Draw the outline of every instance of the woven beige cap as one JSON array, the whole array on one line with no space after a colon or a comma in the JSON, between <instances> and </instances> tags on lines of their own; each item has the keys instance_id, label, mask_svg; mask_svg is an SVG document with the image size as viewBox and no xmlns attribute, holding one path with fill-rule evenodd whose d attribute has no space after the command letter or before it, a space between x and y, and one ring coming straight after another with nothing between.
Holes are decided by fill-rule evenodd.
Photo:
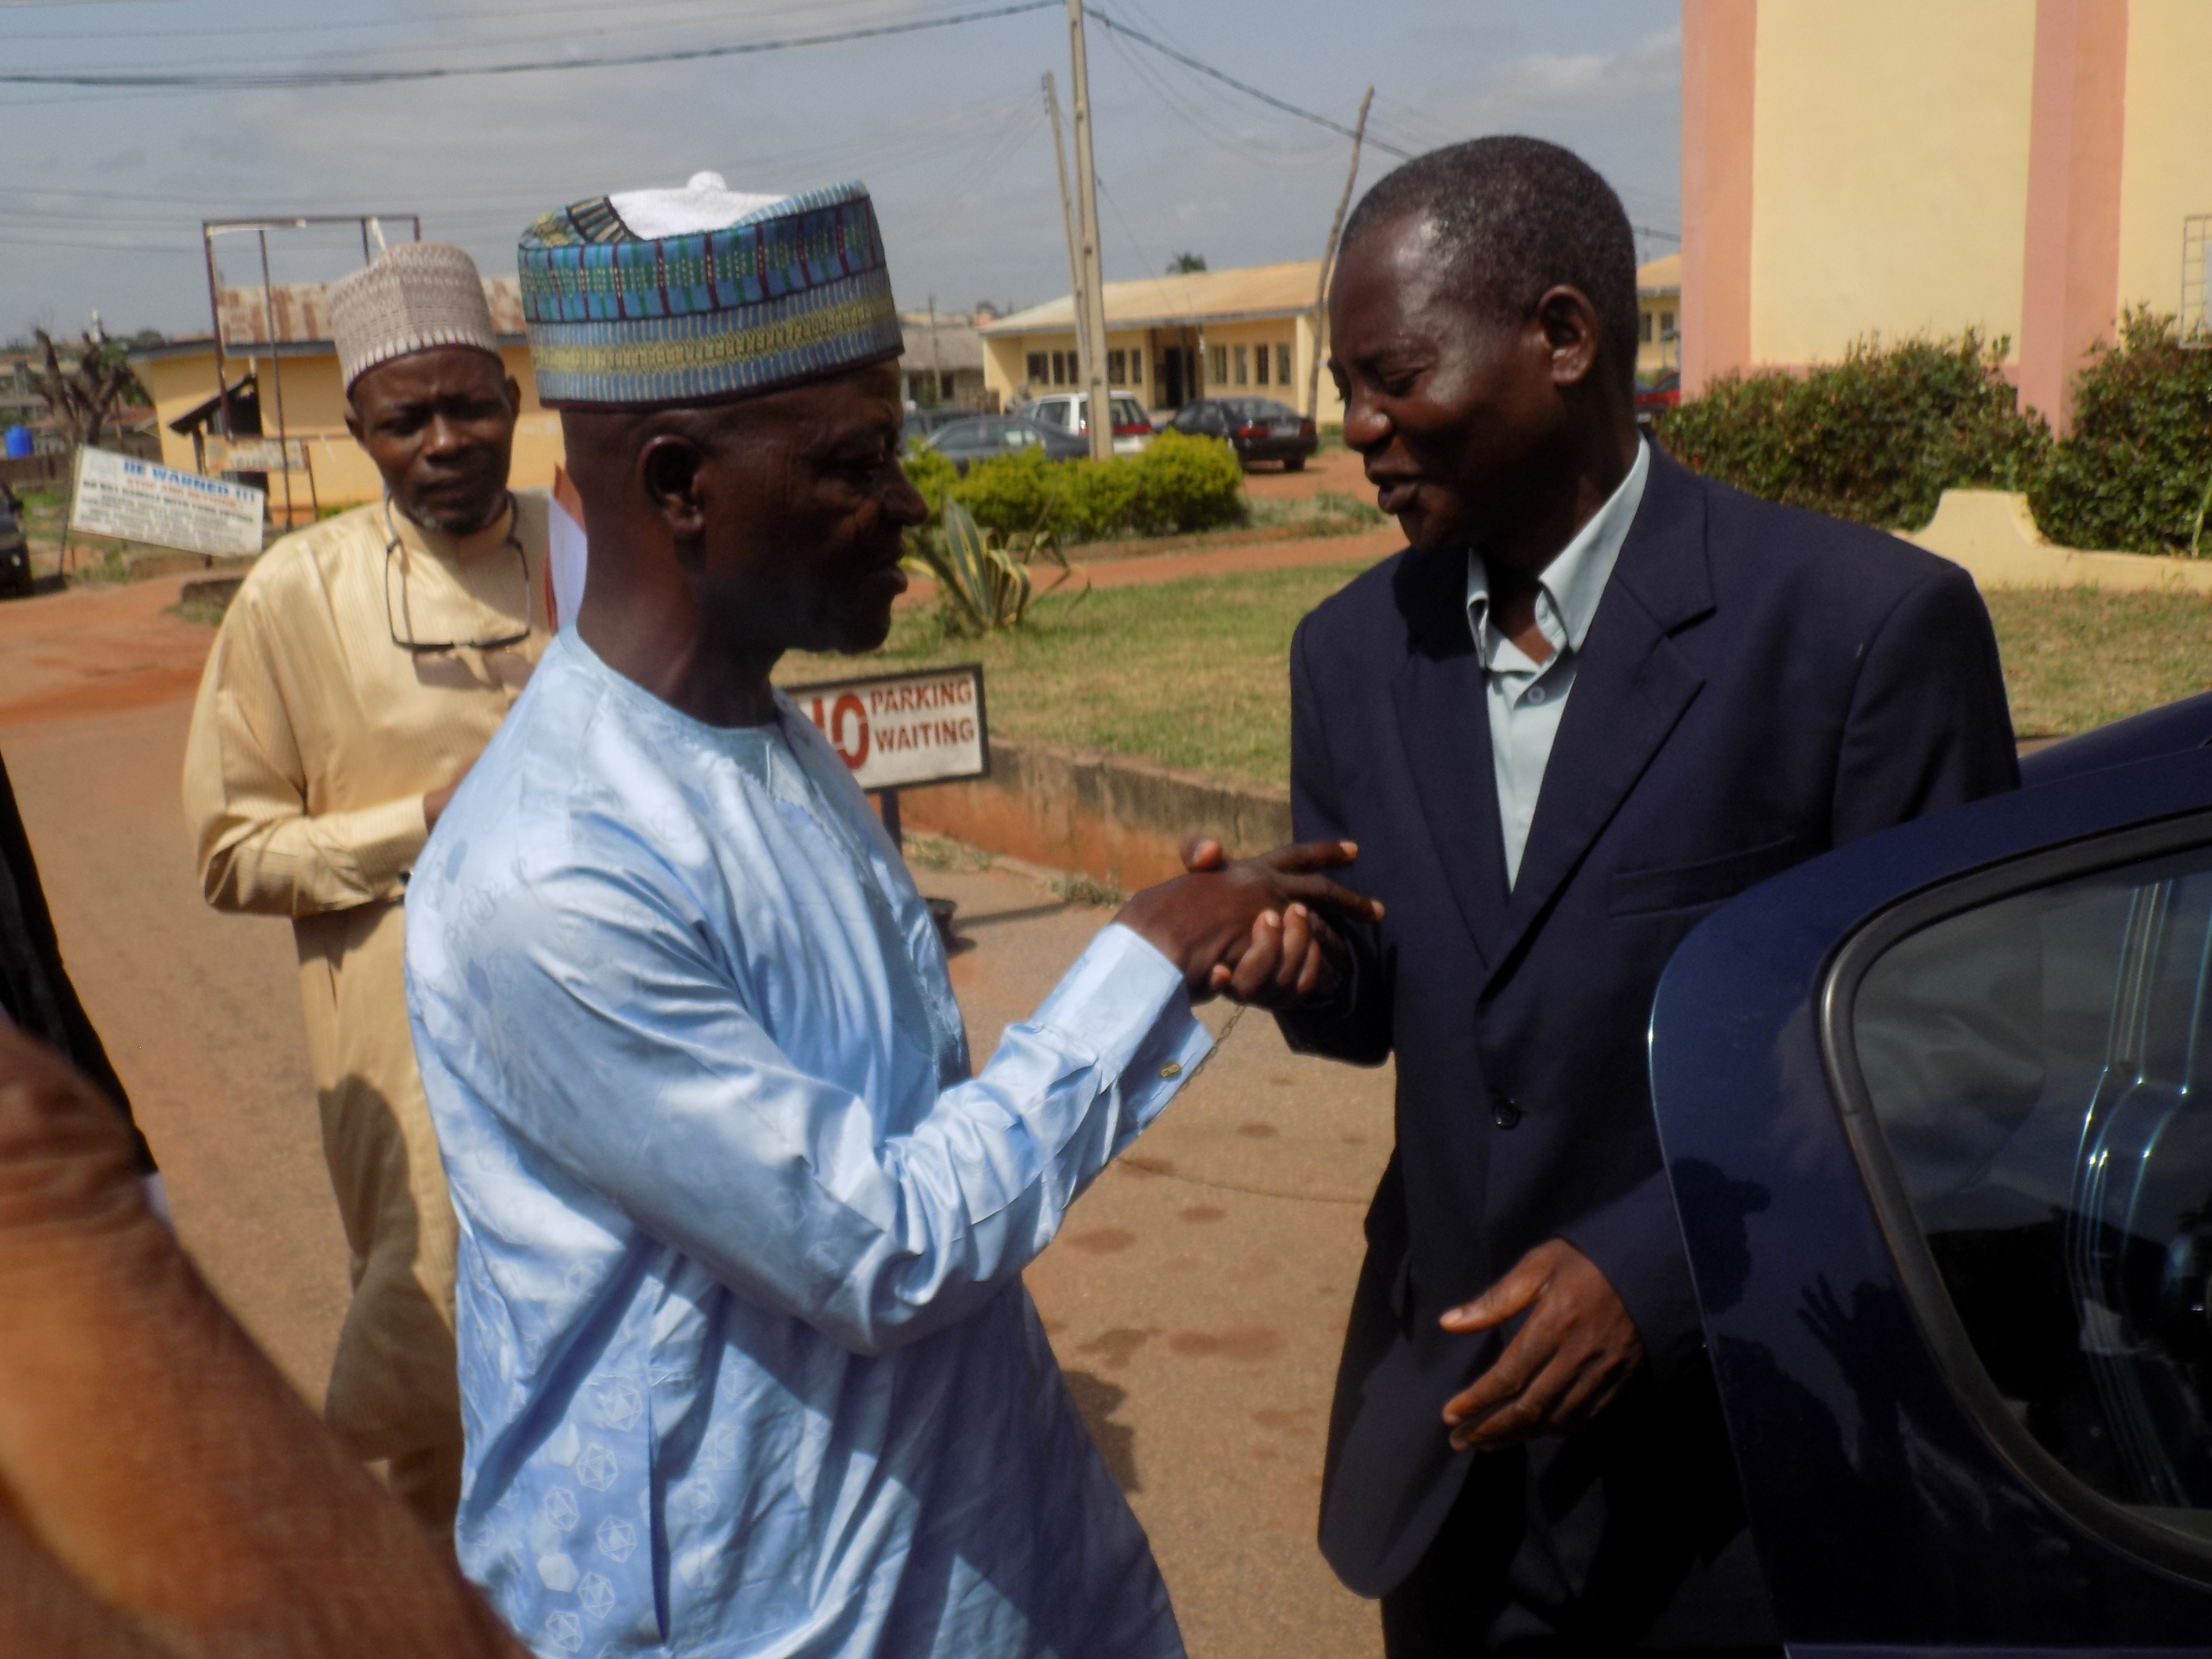
<instances>
[{"instance_id":1,"label":"woven beige cap","mask_svg":"<svg viewBox=\"0 0 2212 1659\"><path fill-rule=\"evenodd\" d=\"M369 368L397 357L441 346L467 346L497 354L498 341L480 275L471 257L457 246L428 242L409 242L392 246L366 268L334 284L328 294L331 324L346 389Z\"/></svg>"}]
</instances>

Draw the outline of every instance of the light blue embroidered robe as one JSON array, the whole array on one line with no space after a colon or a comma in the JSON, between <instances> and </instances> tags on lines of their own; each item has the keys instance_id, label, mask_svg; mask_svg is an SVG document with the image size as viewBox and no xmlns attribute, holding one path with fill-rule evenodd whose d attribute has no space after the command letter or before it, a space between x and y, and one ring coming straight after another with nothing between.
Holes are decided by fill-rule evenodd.
<instances>
[{"instance_id":1,"label":"light blue embroidered robe","mask_svg":"<svg viewBox=\"0 0 2212 1659\"><path fill-rule=\"evenodd\" d=\"M458 1537L463 1567L541 1655L1178 1656L1182 1643L1147 1543L1076 1415L1020 1277L1088 1182L1159 1112L1210 1047L1171 963L1130 931L1110 926L973 1079L940 945L902 863L835 754L787 702L775 728L716 729L688 719L609 669L569 630L557 639L420 857L407 901L409 998L422 1073L460 1224L458 1316L467 1460Z\"/></svg>"}]
</instances>

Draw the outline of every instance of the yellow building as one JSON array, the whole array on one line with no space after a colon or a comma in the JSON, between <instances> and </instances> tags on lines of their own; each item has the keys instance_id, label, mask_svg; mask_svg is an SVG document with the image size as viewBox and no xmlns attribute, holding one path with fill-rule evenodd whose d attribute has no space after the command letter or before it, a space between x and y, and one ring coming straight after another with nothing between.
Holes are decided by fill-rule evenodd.
<instances>
[{"instance_id":1,"label":"yellow building","mask_svg":"<svg viewBox=\"0 0 2212 1659\"><path fill-rule=\"evenodd\" d=\"M1322 423L1340 422L1343 411L1325 369L1320 377L1317 409L1307 408L1309 380L1316 350L1326 352L1325 337L1317 341L1314 317L1320 262L1305 261L1103 283L1108 378L1114 389L1139 396L1153 414L1167 414L1200 396L1264 395L1285 402ZM1005 406L1054 390L1081 389L1073 298L1065 296L981 325L986 389Z\"/></svg>"},{"instance_id":2,"label":"yellow building","mask_svg":"<svg viewBox=\"0 0 2212 1659\"><path fill-rule=\"evenodd\" d=\"M283 428L292 447L290 472L238 470L233 475L268 489L271 516L282 520L289 481L294 518L304 521L313 507L349 506L380 497L383 485L373 463L345 429L346 404L327 316L327 284L278 286L265 300L259 288L222 290L218 309L232 439L276 438L281 391ZM229 472L213 337L204 336L133 350L131 362L155 404L163 465L185 471ZM510 479L515 488L549 487L563 453L558 416L538 404L516 278L501 276L484 283L504 362L523 392Z\"/></svg>"},{"instance_id":3,"label":"yellow building","mask_svg":"<svg viewBox=\"0 0 2212 1659\"><path fill-rule=\"evenodd\" d=\"M1683 0L1682 366L1686 393L1728 371L1836 360L1854 338L1978 330L2011 340L2008 366L2027 404L2064 424L2070 378L2129 304L2203 315L2201 218L2191 294L2185 297L2185 246L2191 217L2212 211L2212 3L2185 0Z\"/></svg>"},{"instance_id":4,"label":"yellow building","mask_svg":"<svg viewBox=\"0 0 2212 1659\"><path fill-rule=\"evenodd\" d=\"M1680 368L1680 325L1681 295L1681 255L1676 252L1644 264L1638 270L1638 344L1635 371L1640 380L1651 381Z\"/></svg>"}]
</instances>

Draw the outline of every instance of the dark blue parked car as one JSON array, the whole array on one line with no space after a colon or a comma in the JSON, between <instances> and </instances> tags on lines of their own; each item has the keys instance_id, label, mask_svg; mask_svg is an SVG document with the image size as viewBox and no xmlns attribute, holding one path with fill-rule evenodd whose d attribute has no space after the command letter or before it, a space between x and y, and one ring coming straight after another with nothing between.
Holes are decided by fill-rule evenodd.
<instances>
[{"instance_id":1,"label":"dark blue parked car","mask_svg":"<svg viewBox=\"0 0 2212 1659\"><path fill-rule=\"evenodd\" d=\"M1766 882L1721 908L1686 939L1660 986L1650 1032L1656 1108L1758 1548L1793 1654L2212 1651L2212 695L2112 726L2029 757L2023 791L1868 838Z\"/></svg>"}]
</instances>

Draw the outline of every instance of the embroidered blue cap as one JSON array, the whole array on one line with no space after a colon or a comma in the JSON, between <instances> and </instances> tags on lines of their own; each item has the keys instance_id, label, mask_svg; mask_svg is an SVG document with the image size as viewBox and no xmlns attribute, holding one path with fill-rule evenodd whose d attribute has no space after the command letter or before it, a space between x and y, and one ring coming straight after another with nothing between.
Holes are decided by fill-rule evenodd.
<instances>
[{"instance_id":1,"label":"embroidered blue cap","mask_svg":"<svg viewBox=\"0 0 2212 1659\"><path fill-rule=\"evenodd\" d=\"M544 215L526 230L517 250L522 300L540 402L553 407L642 408L715 401L775 390L898 356L903 346L879 231L866 188L857 180L791 197L732 192L714 173L700 173L681 190L641 191L596 198Z\"/></svg>"}]
</instances>

